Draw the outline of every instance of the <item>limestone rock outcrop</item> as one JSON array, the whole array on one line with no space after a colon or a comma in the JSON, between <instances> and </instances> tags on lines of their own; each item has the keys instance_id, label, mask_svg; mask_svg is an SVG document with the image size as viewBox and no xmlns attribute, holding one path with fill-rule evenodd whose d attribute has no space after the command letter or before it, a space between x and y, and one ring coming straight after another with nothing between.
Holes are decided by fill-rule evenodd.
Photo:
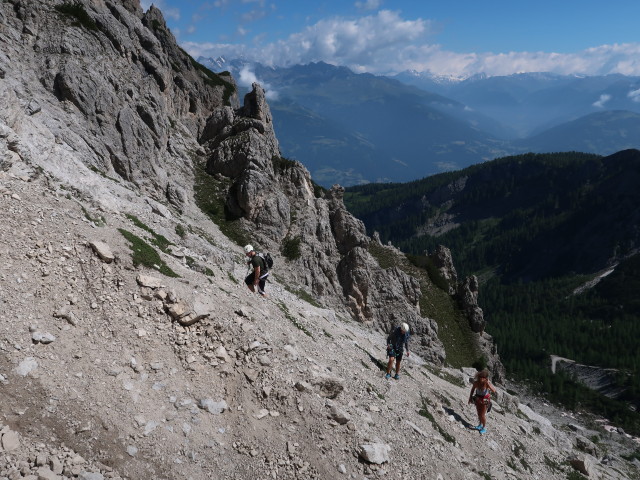
<instances>
[{"instance_id":1,"label":"limestone rock outcrop","mask_svg":"<svg viewBox=\"0 0 640 480\"><path fill-rule=\"evenodd\" d=\"M153 7L143 14L138 0L83 2L69 10L42 0L28 1L12 0L2 19L0 70L5 72L0 92L5 107L0 115L13 132L35 129L39 140L30 145L16 138L13 150L18 158L40 162L40 150L50 150L46 165L39 165L76 184L76 188L91 190L90 170L120 182L129 182L158 200L164 199L165 193L174 201L178 189L192 192L193 160L197 155L198 146L195 140L202 132L211 113L224 105L237 106L236 88L230 76L216 75L200 66L178 46L160 11Z\"/></svg>"},{"instance_id":2,"label":"limestone rock outcrop","mask_svg":"<svg viewBox=\"0 0 640 480\"><path fill-rule=\"evenodd\" d=\"M297 162L282 158L273 127L271 114L261 85L254 84L253 89L245 98L243 107L235 111L227 109L217 111L208 120L202 139L206 140L203 146L211 151L206 172L230 179L226 207L231 217L238 218L253 237L250 241L271 248L280 248L290 242L294 242L299 250L295 268L288 272L293 282L303 285L331 305L345 302L354 318L388 331L396 324L405 321L410 322L418 338L417 349L433 362L444 362L444 350L437 336L437 327L434 321L420 316L417 306L421 290L416 281L398 269L382 269L367 249L370 242L363 223L348 212L343 203L344 189L337 185L316 197L317 188L311 180L308 171Z\"/></svg>"}]
</instances>

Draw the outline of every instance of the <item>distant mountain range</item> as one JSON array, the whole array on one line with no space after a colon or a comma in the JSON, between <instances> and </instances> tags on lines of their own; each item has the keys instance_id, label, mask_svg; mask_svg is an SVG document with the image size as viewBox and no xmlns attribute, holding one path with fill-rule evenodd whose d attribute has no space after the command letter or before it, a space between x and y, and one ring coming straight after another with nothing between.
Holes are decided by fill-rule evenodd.
<instances>
[{"instance_id":1,"label":"distant mountain range","mask_svg":"<svg viewBox=\"0 0 640 480\"><path fill-rule=\"evenodd\" d=\"M375 182L395 182L408 181L517 153L579 150L592 153L607 154L626 148L640 147L636 134L640 125L640 78L617 75L584 78L546 74L525 74L502 77L475 76L464 80L438 77L406 72L393 78L355 73L344 67L337 67L322 62L283 68L273 68L240 60L210 59L199 57L199 61L215 71L228 70L240 79L242 69L249 69L270 93L270 104L283 156L301 161L310 171L314 180L325 187L337 183L347 186Z\"/></svg>"},{"instance_id":2,"label":"distant mountain range","mask_svg":"<svg viewBox=\"0 0 640 480\"><path fill-rule=\"evenodd\" d=\"M449 97L502 122L508 125L522 138L533 135L547 129L589 114L611 110L625 110L640 113L640 77L631 77L618 74L591 77L545 73L528 73L489 77L478 75L463 80L445 79L427 74L414 72L404 72L393 77L402 82Z\"/></svg>"}]
</instances>

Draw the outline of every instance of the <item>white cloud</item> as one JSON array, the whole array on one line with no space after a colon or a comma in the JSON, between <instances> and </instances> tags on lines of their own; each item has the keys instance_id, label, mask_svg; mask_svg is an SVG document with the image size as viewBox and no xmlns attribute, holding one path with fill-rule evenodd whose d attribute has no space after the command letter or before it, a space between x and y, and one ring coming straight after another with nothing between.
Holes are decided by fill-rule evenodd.
<instances>
[{"instance_id":1,"label":"white cloud","mask_svg":"<svg viewBox=\"0 0 640 480\"><path fill-rule=\"evenodd\" d=\"M356 71L367 71L380 74L382 70L388 71L383 64L393 61L403 49L415 42L420 41L432 31L432 23L425 20L403 20L396 11L382 10L376 14L355 19L347 19L340 17L322 20L298 33L292 34L285 40L249 47L242 45L216 44L209 43L197 44L193 43L183 45L190 53L211 56L225 55L230 58L240 54L246 58L270 65L285 66L295 64L321 61L348 66Z\"/></svg>"},{"instance_id":2,"label":"white cloud","mask_svg":"<svg viewBox=\"0 0 640 480\"><path fill-rule=\"evenodd\" d=\"M238 85L251 88L252 84L257 82L262 86L265 91L266 96L267 100L278 100L279 94L270 84L260 81L257 77L254 72L249 65L244 65L239 73Z\"/></svg>"},{"instance_id":3,"label":"white cloud","mask_svg":"<svg viewBox=\"0 0 640 480\"><path fill-rule=\"evenodd\" d=\"M191 25L187 27L186 32L188 34L192 34L196 32L196 27L193 25Z\"/></svg>"},{"instance_id":4,"label":"white cloud","mask_svg":"<svg viewBox=\"0 0 640 480\"><path fill-rule=\"evenodd\" d=\"M356 9L357 8L361 10L376 10L381 6L382 2L382 0L367 0L363 2L359 1L355 2Z\"/></svg>"},{"instance_id":5,"label":"white cloud","mask_svg":"<svg viewBox=\"0 0 640 480\"><path fill-rule=\"evenodd\" d=\"M636 90L631 91L626 95L634 102L640 103L640 89L638 89Z\"/></svg>"},{"instance_id":6,"label":"white cloud","mask_svg":"<svg viewBox=\"0 0 640 480\"><path fill-rule=\"evenodd\" d=\"M382 10L376 13L353 19L334 17L322 20L282 40L270 43L255 38L252 44L241 44L187 43L183 45L193 56L200 55L214 57L222 55L228 58L240 57L268 65L286 66L322 61L332 64L346 66L357 72L368 72L376 74L393 74L405 70L428 71L435 74L465 77L478 73L485 73L490 76L529 72L548 72L563 74L604 75L614 73L629 75L640 75L640 43L604 45L573 53L537 52L475 52L463 53L447 51L442 46L429 41L431 36L438 32L439 25L432 21L423 19L407 20L401 17L400 12ZM369 0L365 3L372 6L378 0ZM237 33L244 34L248 32L243 29ZM259 4L259 0L246 0Z\"/></svg>"},{"instance_id":7,"label":"white cloud","mask_svg":"<svg viewBox=\"0 0 640 480\"><path fill-rule=\"evenodd\" d=\"M611 100L612 96L608 94L601 94L599 100L598 100L591 105L598 108L603 108L606 103L610 100Z\"/></svg>"}]
</instances>

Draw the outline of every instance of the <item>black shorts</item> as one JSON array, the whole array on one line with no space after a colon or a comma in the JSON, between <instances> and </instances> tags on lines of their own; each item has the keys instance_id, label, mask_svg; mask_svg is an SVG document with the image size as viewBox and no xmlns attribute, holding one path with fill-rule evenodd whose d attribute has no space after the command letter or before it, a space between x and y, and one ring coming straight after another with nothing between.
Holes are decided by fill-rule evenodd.
<instances>
[{"instance_id":1,"label":"black shorts","mask_svg":"<svg viewBox=\"0 0 640 480\"><path fill-rule=\"evenodd\" d=\"M258 285L259 289L259 291L264 292L267 276L268 278L268 273L260 277ZM245 283L249 286L254 284L255 279L255 275L252 271L245 279Z\"/></svg>"},{"instance_id":2,"label":"black shorts","mask_svg":"<svg viewBox=\"0 0 640 480\"><path fill-rule=\"evenodd\" d=\"M388 357L395 358L397 362L398 361L401 361L403 357L403 349L397 350L392 347L387 351L387 353Z\"/></svg>"}]
</instances>

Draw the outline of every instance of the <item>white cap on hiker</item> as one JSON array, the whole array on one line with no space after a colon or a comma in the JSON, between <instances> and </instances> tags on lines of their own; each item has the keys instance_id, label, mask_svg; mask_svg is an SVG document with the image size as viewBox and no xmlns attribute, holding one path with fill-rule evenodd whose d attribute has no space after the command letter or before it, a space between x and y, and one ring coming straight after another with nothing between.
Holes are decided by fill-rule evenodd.
<instances>
[{"instance_id":1,"label":"white cap on hiker","mask_svg":"<svg viewBox=\"0 0 640 480\"><path fill-rule=\"evenodd\" d=\"M408 333L410 329L409 330L409 325L406 323L402 323L401 328L402 331L406 333Z\"/></svg>"},{"instance_id":2,"label":"white cap on hiker","mask_svg":"<svg viewBox=\"0 0 640 480\"><path fill-rule=\"evenodd\" d=\"M247 254L253 251L254 249L252 245L249 244L244 247L244 250L246 254Z\"/></svg>"}]
</instances>

